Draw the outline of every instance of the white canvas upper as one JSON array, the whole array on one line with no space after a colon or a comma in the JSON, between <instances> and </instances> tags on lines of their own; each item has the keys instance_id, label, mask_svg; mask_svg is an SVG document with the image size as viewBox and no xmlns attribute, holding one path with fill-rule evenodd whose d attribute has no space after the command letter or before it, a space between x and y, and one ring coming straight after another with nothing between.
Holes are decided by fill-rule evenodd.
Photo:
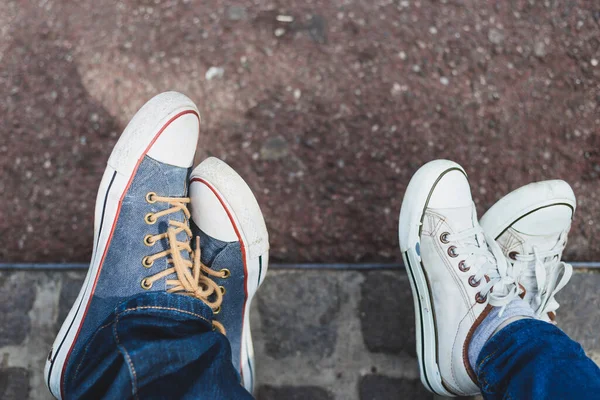
<instances>
[{"instance_id":1,"label":"white canvas upper","mask_svg":"<svg viewBox=\"0 0 600 400\"><path fill-rule=\"evenodd\" d=\"M526 290L525 300L529 302L539 318L549 321L554 320L555 312L559 305L555 298L556 293L566 285L572 274L572 265L560 261L566 244L576 204L575 196L571 188L566 182L559 180L552 180L529 184L510 193L497 202L482 218L482 226L498 242L504 254L515 266L515 270L519 271L519 281Z\"/></svg>"},{"instance_id":2,"label":"white canvas upper","mask_svg":"<svg viewBox=\"0 0 600 400\"><path fill-rule=\"evenodd\" d=\"M478 222L466 174L458 164L445 160L436 160L425 165L412 177L403 201L399 224L401 249L408 270L415 301L417 332L417 353L420 361L421 379L428 390L440 395L449 396L479 394L479 389L468 359L468 344L470 336L493 306L503 307L518 295L518 289L499 247L486 237Z\"/></svg>"}]
</instances>

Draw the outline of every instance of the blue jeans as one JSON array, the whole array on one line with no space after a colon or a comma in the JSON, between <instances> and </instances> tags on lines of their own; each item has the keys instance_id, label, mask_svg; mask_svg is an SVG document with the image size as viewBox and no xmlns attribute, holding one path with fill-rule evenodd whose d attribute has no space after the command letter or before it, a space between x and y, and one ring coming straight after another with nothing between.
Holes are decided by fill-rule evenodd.
<instances>
[{"instance_id":1,"label":"blue jeans","mask_svg":"<svg viewBox=\"0 0 600 400\"><path fill-rule=\"evenodd\" d=\"M581 346L558 328L546 322L530 319L523 319L510 324L493 336L484 346L478 358L476 370L483 396L487 399L587 399L600 397L600 370L596 364L586 356Z\"/></svg>"},{"instance_id":2,"label":"blue jeans","mask_svg":"<svg viewBox=\"0 0 600 400\"><path fill-rule=\"evenodd\" d=\"M160 399L253 399L240 383L240 378L231 361L231 349L226 337L212 329L212 310L201 301L188 296L158 292L152 292L133 297L121 303L96 331L79 354L74 354L76 368L67 378L65 394L67 399L125 398ZM481 389L485 399L544 399L589 398L600 393L600 370L585 354L581 346L553 325L540 321L528 319L512 323L493 336L484 347L478 359L476 368Z\"/></svg>"},{"instance_id":3,"label":"blue jeans","mask_svg":"<svg viewBox=\"0 0 600 400\"><path fill-rule=\"evenodd\" d=\"M121 303L96 331L79 354L73 354L76 367L66 380L65 395L67 399L95 399L99 398L120 399L130 398L151 399L252 399L251 395L241 386L239 376L232 363L230 344L226 337L212 328L212 310L201 301L188 296L158 292L150 292L131 298Z\"/></svg>"}]
</instances>

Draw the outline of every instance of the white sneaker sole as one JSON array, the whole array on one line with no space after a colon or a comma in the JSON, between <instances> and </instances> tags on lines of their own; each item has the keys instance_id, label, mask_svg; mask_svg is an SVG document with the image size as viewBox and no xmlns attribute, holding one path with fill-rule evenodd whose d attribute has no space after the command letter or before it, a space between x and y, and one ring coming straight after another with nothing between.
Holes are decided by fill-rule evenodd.
<instances>
[{"instance_id":1,"label":"white sneaker sole","mask_svg":"<svg viewBox=\"0 0 600 400\"><path fill-rule=\"evenodd\" d=\"M192 172L191 181L204 184L214 193L227 213L240 242L244 261L245 279L244 285L247 295L244 308L240 361L240 369L242 377L242 383L247 390L252 393L255 387L255 369L254 354L249 317L251 302L254 295L264 280L268 269L268 253L269 249L268 234L264 218L254 194L243 178L224 162L212 157L203 162Z\"/></svg>"},{"instance_id":2,"label":"white sneaker sole","mask_svg":"<svg viewBox=\"0 0 600 400\"><path fill-rule=\"evenodd\" d=\"M399 221L399 241L404 263L407 270L414 301L417 351L421 381L428 390L435 394L443 396L457 396L445 389L437 361L437 331L433 309L431 292L428 282L427 275L421 263L421 258L417 250L420 245L420 233L425 211L427 207L432 191L439 180L448 172L458 170L466 174L460 165L448 160L436 160L419 169L412 178L408 186L402 203Z\"/></svg>"},{"instance_id":3,"label":"white sneaker sole","mask_svg":"<svg viewBox=\"0 0 600 400\"><path fill-rule=\"evenodd\" d=\"M197 108L191 100L182 94L174 92L167 92L154 97L142 107L127 126L113 149L98 192L95 213L94 246L90 267L81 290L58 334L48 357L44 370L46 383L52 395L59 399L63 399L62 384L66 365L65 361L69 356L77 338L90 303L118 218L122 201L143 158L167 126L182 115L193 114L200 118Z\"/></svg>"},{"instance_id":4,"label":"white sneaker sole","mask_svg":"<svg viewBox=\"0 0 600 400\"><path fill-rule=\"evenodd\" d=\"M532 213L544 208L559 205L565 205L571 208L575 213L576 201L573 190L567 182L560 180L551 180L530 184L522 187L510 193L502 198L491 207L483 216L480 220L480 224L488 235L496 240L500 236L512 225L519 220Z\"/></svg>"}]
</instances>

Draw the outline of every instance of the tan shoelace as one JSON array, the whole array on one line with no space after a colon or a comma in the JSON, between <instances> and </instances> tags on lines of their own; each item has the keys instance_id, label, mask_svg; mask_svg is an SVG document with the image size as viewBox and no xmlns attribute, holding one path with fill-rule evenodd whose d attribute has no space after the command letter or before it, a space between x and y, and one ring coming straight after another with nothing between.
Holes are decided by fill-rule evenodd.
<instances>
[{"instance_id":1,"label":"tan shoelace","mask_svg":"<svg viewBox=\"0 0 600 400\"><path fill-rule=\"evenodd\" d=\"M166 291L170 293L184 292L180 294L189 295L199 299L209 306L215 315L219 313L225 290L214 282L210 277L226 278L231 274L226 268L216 272L201 262L200 238L196 236L196 251L193 251L188 241L184 242L177 240L177 234L185 232L187 237L191 237L192 233L187 223L190 214L186 204L190 202L189 198L162 197L150 192L146 197L148 203L165 202L171 205L169 209L154 213L147 214L145 219L148 224L154 224L159 217L181 211L185 214L185 222L169 220L169 227L166 233L154 235L147 235L144 239L144 243L149 246L153 245L156 241L166 238L170 245L169 249L143 258L142 263L146 268L150 268L156 259L171 256L167 263L173 266L142 280L141 284L144 289L150 289L155 282L176 272L177 279L170 279L165 282L171 287ZM225 327L217 321L213 321L213 327L225 334ZM181 251L187 251L193 261L182 258ZM215 299L211 302L210 298L214 295Z\"/></svg>"}]
</instances>

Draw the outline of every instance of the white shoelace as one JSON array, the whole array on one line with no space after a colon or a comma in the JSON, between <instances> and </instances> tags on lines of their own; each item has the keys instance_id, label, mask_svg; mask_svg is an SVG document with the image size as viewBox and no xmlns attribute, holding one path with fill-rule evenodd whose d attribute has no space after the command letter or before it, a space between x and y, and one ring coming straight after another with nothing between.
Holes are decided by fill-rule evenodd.
<instances>
[{"instance_id":1,"label":"white shoelace","mask_svg":"<svg viewBox=\"0 0 600 400\"><path fill-rule=\"evenodd\" d=\"M501 316L506 306L519 295L519 288L515 276L512 272L513 265L507 262L499 246L489 246L485 243L493 243L493 239L489 238L479 225L461 232L447 235L447 241L452 242L462 242L461 246L457 245L454 251L455 255L463 255L464 265L475 273L471 277L476 285L482 284L480 291L480 296L487 297L490 305L502 308L499 315Z\"/></svg>"},{"instance_id":2,"label":"white shoelace","mask_svg":"<svg viewBox=\"0 0 600 400\"><path fill-rule=\"evenodd\" d=\"M516 255L516 261L513 261L516 270L521 271L521 281L528 290L537 290L534 300L533 308L538 317L546 313L553 312L560 306L555 299L555 295L567 284L572 275L573 269L571 265L560 260L560 256L563 250L563 238L561 234L561 237L554 248L548 251L539 251L534 245L532 248L532 253L524 255Z\"/></svg>"}]
</instances>

